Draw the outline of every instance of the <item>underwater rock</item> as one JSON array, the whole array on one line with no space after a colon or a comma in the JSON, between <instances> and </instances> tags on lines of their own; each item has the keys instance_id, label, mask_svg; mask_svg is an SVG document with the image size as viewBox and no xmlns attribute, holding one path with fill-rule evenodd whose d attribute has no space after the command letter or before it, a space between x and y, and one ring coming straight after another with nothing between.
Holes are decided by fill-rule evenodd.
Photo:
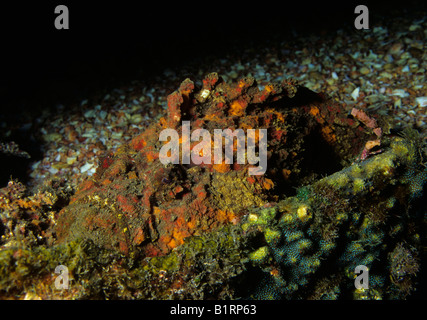
<instances>
[{"instance_id":1,"label":"underwater rock","mask_svg":"<svg viewBox=\"0 0 427 320\"><path fill-rule=\"evenodd\" d=\"M56 229L59 243L79 239L91 239L96 245L116 250L124 254L141 254L148 257L168 254L171 250L184 243L185 238L214 230L221 226L239 221L249 208L262 206L294 191L295 186L308 183L323 175L335 172L351 161L372 134L369 130L347 116L337 103L304 88L291 80L266 85L264 89L259 90L255 80L249 77L232 84L224 83L216 73L208 75L203 81L203 86L199 88L187 78L177 90L168 96L168 118L162 118L113 154L109 154L101 159L95 175L81 186L67 207L60 212ZM163 144L158 138L163 129L175 129L179 132L184 132L184 121L191 121L191 130L204 129L213 137L215 130L233 130L266 129L268 145L266 174L262 175L250 175L247 170L253 166L248 163L238 163L235 152L231 164L224 159L220 162L196 164L192 162L173 164L164 164L158 159ZM193 150L198 145L183 134L179 139L180 149L179 159L183 159L186 148Z\"/></svg>"},{"instance_id":2,"label":"underwater rock","mask_svg":"<svg viewBox=\"0 0 427 320\"><path fill-rule=\"evenodd\" d=\"M307 89L290 80L266 85L261 91L253 78L244 78L229 85L214 73L207 76L199 87L187 78L168 98L168 118L163 118L116 151L101 158L95 175L81 185L68 204L53 210L55 224L49 228L49 241L41 243L7 242L0 251L0 297L79 299L83 298L110 299L232 299L242 298L263 299L403 299L415 292L425 244L425 208L422 204L427 173L425 165L425 142L413 129L394 137L387 131L382 119L363 113L354 118L337 102ZM163 164L158 156L165 143L159 140L160 131L169 128L182 132L184 121L190 121L192 130L205 129L214 137L214 129L267 129L267 167L264 175L250 175L248 169L254 165L238 163L234 152L232 162ZM52 289L54 268L59 264L67 266L70 273L71 289L62 293ZM355 268L364 264L369 270L369 289L355 289ZM184 150L187 143L192 151L198 141L189 141L182 135L179 149ZM17 194L13 203L17 203L24 195Z\"/></svg>"}]
</instances>

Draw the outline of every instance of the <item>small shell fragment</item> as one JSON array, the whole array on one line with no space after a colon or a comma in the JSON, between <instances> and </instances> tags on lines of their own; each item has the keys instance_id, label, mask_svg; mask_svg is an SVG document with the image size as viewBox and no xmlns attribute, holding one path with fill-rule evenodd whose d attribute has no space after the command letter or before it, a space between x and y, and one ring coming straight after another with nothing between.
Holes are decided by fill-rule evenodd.
<instances>
[{"instance_id":1,"label":"small shell fragment","mask_svg":"<svg viewBox=\"0 0 427 320\"><path fill-rule=\"evenodd\" d=\"M418 97L415 99L420 107L424 107L427 106L427 97L425 96L421 96L423 97Z\"/></svg>"},{"instance_id":2,"label":"small shell fragment","mask_svg":"<svg viewBox=\"0 0 427 320\"><path fill-rule=\"evenodd\" d=\"M93 167L93 164L87 163L81 167L80 168L80 172L83 173L87 171Z\"/></svg>"},{"instance_id":3,"label":"small shell fragment","mask_svg":"<svg viewBox=\"0 0 427 320\"><path fill-rule=\"evenodd\" d=\"M206 89L204 89L201 93L201 95L200 93L201 98L205 99L209 96L210 92L210 90Z\"/></svg>"},{"instance_id":4,"label":"small shell fragment","mask_svg":"<svg viewBox=\"0 0 427 320\"><path fill-rule=\"evenodd\" d=\"M358 86L356 89L355 88L351 94L351 95L354 100L358 100L357 99L359 96L360 89Z\"/></svg>"}]
</instances>

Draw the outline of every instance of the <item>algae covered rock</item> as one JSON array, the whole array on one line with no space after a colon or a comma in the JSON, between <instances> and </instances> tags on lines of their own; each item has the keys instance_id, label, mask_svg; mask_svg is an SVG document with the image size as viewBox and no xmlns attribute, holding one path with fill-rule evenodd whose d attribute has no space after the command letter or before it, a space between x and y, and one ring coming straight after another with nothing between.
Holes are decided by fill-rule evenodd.
<instances>
[{"instance_id":1,"label":"algae covered rock","mask_svg":"<svg viewBox=\"0 0 427 320\"><path fill-rule=\"evenodd\" d=\"M96 174L83 183L70 199L53 207L37 206L41 216L49 210L49 224L39 233L39 242L17 241L9 226L0 252L1 296L77 299L233 299L242 298L265 299L398 299L411 297L418 285L426 232L424 194L427 173L425 162L425 142L414 130L392 135L383 120L361 111L351 113L333 100L309 90L290 80L259 87L251 77L229 84L212 72L199 85L188 79L168 97L168 114L115 152L101 156ZM185 152L215 159L215 130L243 132L244 140L232 139L228 145L233 155L218 162L197 162ZM178 148L167 164L161 161L161 151L173 138L162 141L159 136L169 128L177 133ZM65 293L54 288L55 268L60 264L68 267L71 288ZM25 216L22 195L11 198L1 197L3 210L14 210L13 216ZM369 289L355 289L355 268L361 264L369 270ZM201 147L200 140L192 139L189 130L198 130L211 139ZM261 164L263 138L266 142L266 166ZM262 174L250 174L250 169L263 170ZM6 227L10 215L1 214ZM227 151L226 136L220 151ZM253 140L249 139L251 130L257 130ZM239 146L245 150L239 157ZM259 163L248 160L258 158Z\"/></svg>"},{"instance_id":2,"label":"algae covered rock","mask_svg":"<svg viewBox=\"0 0 427 320\"><path fill-rule=\"evenodd\" d=\"M323 175L335 172L351 161L372 135L371 131L346 115L337 103L302 87L292 80L269 84L260 90L253 78L243 78L236 83L228 84L214 73L207 75L199 88L189 79L183 81L179 89L168 96L168 114L114 153L101 158L95 176L83 184L72 199L70 204L60 212L55 230L60 243L77 239L89 239L99 246L116 250L126 255L154 256L168 254L171 250L184 243L185 238L212 231L222 226L239 221L249 208L262 206L294 191L296 185L311 182ZM160 159L165 146L176 136L176 154L170 156L169 164ZM208 138L202 149L199 144L201 138L195 139L189 134L201 129ZM194 163L195 150L210 160ZM160 139L166 131L174 133L169 141ZM236 135L227 140L225 134L226 130ZM216 154L218 141L220 154L219 162ZM261 170L261 174L251 174L251 170ZM261 147L261 141L266 141L264 153ZM262 152L265 157L265 165L261 165ZM253 162L250 158L259 158L258 163ZM223 135L217 140L218 129ZM231 149L232 155L227 158L227 153ZM254 133L252 140L249 133ZM259 150L250 152L254 148Z\"/></svg>"}]
</instances>

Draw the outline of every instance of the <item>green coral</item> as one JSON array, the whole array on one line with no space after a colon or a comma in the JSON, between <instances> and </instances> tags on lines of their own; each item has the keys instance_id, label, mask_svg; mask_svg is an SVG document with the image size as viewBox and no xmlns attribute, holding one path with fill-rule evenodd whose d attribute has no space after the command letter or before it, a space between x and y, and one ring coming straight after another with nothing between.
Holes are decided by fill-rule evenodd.
<instances>
[{"instance_id":1,"label":"green coral","mask_svg":"<svg viewBox=\"0 0 427 320\"><path fill-rule=\"evenodd\" d=\"M391 281L390 272L396 269L384 263L382 257L393 248L393 244L403 239L420 250L420 242L408 235L414 232L423 232L417 226L422 218L418 215L398 215L403 210L408 210L405 204L414 196L413 187L410 181L402 180L397 182L399 176L404 177L421 166L418 156L419 152L412 141L397 137L389 141L389 146L383 153L344 169L311 185L298 189L296 196L281 201L274 207L250 214L245 226L247 230L255 229L263 234L267 245L262 247L262 252L270 254L270 259L263 254L263 259L254 259L259 265L264 278L261 285L251 297L259 299L280 298L303 298L311 295L320 298L338 298L338 296L351 296L355 299L393 299L403 296L396 294L396 284ZM354 270L357 265L366 265L370 271L371 287L365 290L356 290L354 286ZM326 267L331 279L341 279L341 285L328 285L326 278L319 278L318 273L323 274ZM331 290L324 296L319 292L320 288ZM415 282L407 280L408 286L412 287ZM274 267L279 270L273 274L270 269ZM268 217L278 217L273 219L265 219L268 211ZM423 175L420 179L424 183L426 179ZM412 280L415 276L415 271L411 275ZM272 234L276 235L272 242ZM378 204L373 208L372 203Z\"/></svg>"}]
</instances>

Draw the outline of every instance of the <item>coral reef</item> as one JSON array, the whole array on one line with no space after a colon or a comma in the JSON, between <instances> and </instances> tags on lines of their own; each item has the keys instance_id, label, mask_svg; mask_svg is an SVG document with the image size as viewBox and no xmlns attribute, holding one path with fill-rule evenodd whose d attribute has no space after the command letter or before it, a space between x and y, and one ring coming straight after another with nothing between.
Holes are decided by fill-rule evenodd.
<instances>
[{"instance_id":1,"label":"coral reef","mask_svg":"<svg viewBox=\"0 0 427 320\"><path fill-rule=\"evenodd\" d=\"M348 167L299 190L298 195L279 202L275 207L257 210L250 214L242 227L249 232L262 233L265 240L265 244L249 255L254 263L261 266L265 273L264 285L260 286L254 297L263 299L278 298L333 298L340 294L348 296L352 290L355 299L388 299L405 298L414 287L414 277L419 268L417 256L422 249L423 215L409 212L407 204L413 199L414 193L411 183L404 178L405 174L399 177L396 172L411 172L416 167L422 167L413 142L400 138L393 138L388 143L388 149L375 157ZM369 270L370 287L366 291L354 288L353 280L357 265L366 265ZM325 276L340 283L334 285L328 284L328 292L324 292L326 284L333 280L325 280Z\"/></svg>"},{"instance_id":2,"label":"coral reef","mask_svg":"<svg viewBox=\"0 0 427 320\"><path fill-rule=\"evenodd\" d=\"M34 196L26 195L23 185L13 181L1 193L2 248L0 252L0 297L36 298L207 299L253 298L258 299L396 299L407 298L415 291L425 243L425 209L421 204L426 180L425 143L414 130L392 135L384 129L382 119L354 109L351 115L335 101L305 88L289 79L260 88L253 78L248 77L231 84L224 82L215 72L206 76L199 86L187 78L168 98L168 114L115 152L100 157L96 174L83 183L73 195L59 182L53 182ZM190 121L192 130L205 129L214 137L214 129L231 130L267 129L267 167L264 175L249 175L252 164L236 162L237 143L231 145L234 152L232 162L208 163L162 163L158 156L165 143L158 138L164 128L185 132L184 121ZM67 265L71 275L71 290L61 291L53 289L53 271L58 264ZM355 289L354 270L358 264L369 267L370 289ZM179 141L179 160L185 157L183 150L201 150L183 134ZM30 233L34 235L35 241L16 241L20 237L28 238Z\"/></svg>"}]
</instances>

